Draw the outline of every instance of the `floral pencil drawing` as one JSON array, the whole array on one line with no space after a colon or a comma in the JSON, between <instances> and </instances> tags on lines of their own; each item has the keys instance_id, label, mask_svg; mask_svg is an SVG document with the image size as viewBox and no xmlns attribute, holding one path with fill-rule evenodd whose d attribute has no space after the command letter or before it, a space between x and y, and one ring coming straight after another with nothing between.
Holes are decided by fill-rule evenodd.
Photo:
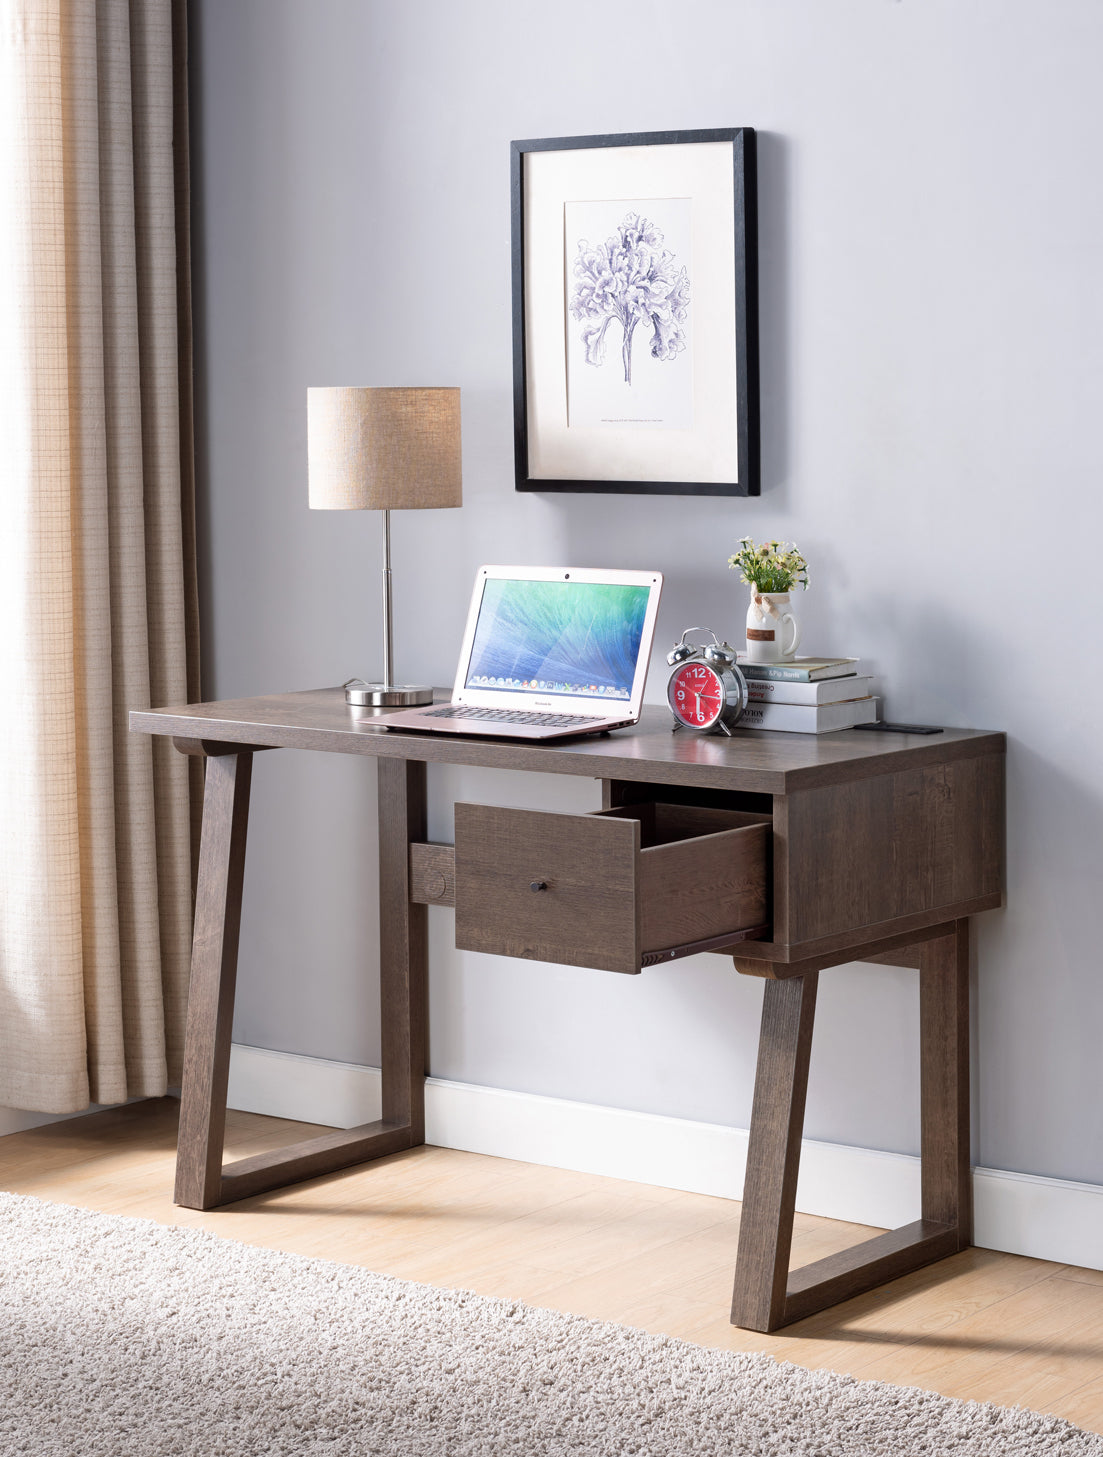
<instances>
[{"instance_id":1,"label":"floral pencil drawing","mask_svg":"<svg viewBox=\"0 0 1103 1457\"><path fill-rule=\"evenodd\" d=\"M684 325L689 311L689 279L686 267L677 268L674 254L663 247L664 235L651 221L634 212L628 213L614 235L595 247L580 239L573 269L576 280L569 307L572 317L583 325L581 333L587 363L599 367L605 362L606 332L615 319L622 327L622 356L625 384L632 385L632 339L637 325L645 321L653 328L649 351L655 360L670 361L685 349Z\"/></svg>"}]
</instances>

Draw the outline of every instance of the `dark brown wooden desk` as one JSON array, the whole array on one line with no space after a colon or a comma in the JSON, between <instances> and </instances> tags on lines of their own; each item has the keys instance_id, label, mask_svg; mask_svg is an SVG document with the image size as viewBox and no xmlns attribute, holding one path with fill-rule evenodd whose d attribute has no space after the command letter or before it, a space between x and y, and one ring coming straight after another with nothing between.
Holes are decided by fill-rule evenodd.
<instances>
[{"instance_id":1,"label":"dark brown wooden desk","mask_svg":"<svg viewBox=\"0 0 1103 1457\"><path fill-rule=\"evenodd\" d=\"M726 948L739 972L766 979L732 1315L737 1325L767 1332L969 1245L972 1220L969 1145L969 917L1003 903L1005 736L953 729L931 737L848 731L820 737L739 731L730 739L673 734L665 710L649 709L638 727L599 738L535 745L387 731L385 711L348 709L339 688L132 713L131 730L173 737L181 751L208 756L175 1197L185 1207L206 1209L423 1143L427 1052L427 904L455 905L459 946L630 972L702 950ZM383 1103L380 1121L223 1166L223 1138L252 752L274 747L369 755L378 759ZM818 972L854 959L917 967L920 975L922 1211L920 1220L789 1274L788 1267ZM456 846L426 842L427 761L591 777L603 783L603 811L590 817L457 805Z\"/></svg>"}]
</instances>

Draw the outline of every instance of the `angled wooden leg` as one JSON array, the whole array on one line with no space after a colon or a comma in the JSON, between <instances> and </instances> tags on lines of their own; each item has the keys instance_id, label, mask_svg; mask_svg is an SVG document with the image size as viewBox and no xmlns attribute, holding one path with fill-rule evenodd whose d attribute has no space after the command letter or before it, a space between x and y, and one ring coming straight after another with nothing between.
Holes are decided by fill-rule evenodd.
<instances>
[{"instance_id":1,"label":"angled wooden leg","mask_svg":"<svg viewBox=\"0 0 1103 1457\"><path fill-rule=\"evenodd\" d=\"M240 752L207 759L183 1073L175 1194L176 1204L205 1210L219 1203L227 1089L252 759L252 752Z\"/></svg>"},{"instance_id":2,"label":"angled wooden leg","mask_svg":"<svg viewBox=\"0 0 1103 1457\"><path fill-rule=\"evenodd\" d=\"M767 981L739 1243L732 1322L764 1333L784 1326L963 1249L971 1243L971 1201L969 1067L968 921L962 920L941 927L942 933L919 944L921 1053L922 1161L922 1218L788 1273L815 994L815 970L778 981Z\"/></svg>"},{"instance_id":3,"label":"angled wooden leg","mask_svg":"<svg viewBox=\"0 0 1103 1457\"><path fill-rule=\"evenodd\" d=\"M760 1038L747 1160L731 1320L735 1325L766 1332L783 1323L787 1279L818 977L815 971L799 976L765 982Z\"/></svg>"},{"instance_id":4,"label":"angled wooden leg","mask_svg":"<svg viewBox=\"0 0 1103 1457\"><path fill-rule=\"evenodd\" d=\"M409 904L409 839L425 839L425 765L389 759L380 760L381 997L383 1025L383 1118L353 1129L342 1129L222 1166L228 1074L245 845L251 752L222 754L221 746L202 745L202 751L221 755L208 759L184 1073L175 1203L205 1210L297 1181L337 1171L423 1142L427 1011L426 906Z\"/></svg>"},{"instance_id":5,"label":"angled wooden leg","mask_svg":"<svg viewBox=\"0 0 1103 1457\"><path fill-rule=\"evenodd\" d=\"M959 919L951 934L924 943L920 948L920 976L922 1217L954 1228L958 1250L965 1248L972 1242L972 1184L970 1154L969 999L969 922Z\"/></svg>"},{"instance_id":6,"label":"angled wooden leg","mask_svg":"<svg viewBox=\"0 0 1103 1457\"><path fill-rule=\"evenodd\" d=\"M424 1142L424 1087L427 1064L427 998L428 956L426 904L411 903L410 845L427 839L426 766L423 762L384 758L378 764L382 1045L382 1120L407 1126L410 1146Z\"/></svg>"}]
</instances>

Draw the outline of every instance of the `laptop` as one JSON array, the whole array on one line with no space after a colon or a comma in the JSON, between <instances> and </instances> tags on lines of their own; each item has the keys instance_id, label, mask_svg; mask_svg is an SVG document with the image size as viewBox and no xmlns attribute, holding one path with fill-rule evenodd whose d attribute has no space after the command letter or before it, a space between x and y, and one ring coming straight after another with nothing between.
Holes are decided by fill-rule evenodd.
<instances>
[{"instance_id":1,"label":"laptop","mask_svg":"<svg viewBox=\"0 0 1103 1457\"><path fill-rule=\"evenodd\" d=\"M533 567L483 566L477 572L451 702L386 715L386 728L535 740L598 732L635 724L640 716L662 583L659 572Z\"/></svg>"}]
</instances>

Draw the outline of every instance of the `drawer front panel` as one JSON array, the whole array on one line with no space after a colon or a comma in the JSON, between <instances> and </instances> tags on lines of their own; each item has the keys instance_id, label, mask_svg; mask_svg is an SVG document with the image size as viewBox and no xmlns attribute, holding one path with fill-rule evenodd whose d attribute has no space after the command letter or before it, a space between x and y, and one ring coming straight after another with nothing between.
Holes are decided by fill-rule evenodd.
<instances>
[{"instance_id":1,"label":"drawer front panel","mask_svg":"<svg viewBox=\"0 0 1103 1457\"><path fill-rule=\"evenodd\" d=\"M638 869L640 830L639 821L520 810L459 803L455 805L456 946L461 949L630 973L640 970Z\"/></svg>"},{"instance_id":2,"label":"drawer front panel","mask_svg":"<svg viewBox=\"0 0 1103 1457\"><path fill-rule=\"evenodd\" d=\"M628 973L640 971L642 958L658 952L689 955L698 943L754 931L768 923L769 823L764 815L658 804L621 807L593 815L571 815L464 804L455 806L455 875L456 943L458 948Z\"/></svg>"}]
</instances>

